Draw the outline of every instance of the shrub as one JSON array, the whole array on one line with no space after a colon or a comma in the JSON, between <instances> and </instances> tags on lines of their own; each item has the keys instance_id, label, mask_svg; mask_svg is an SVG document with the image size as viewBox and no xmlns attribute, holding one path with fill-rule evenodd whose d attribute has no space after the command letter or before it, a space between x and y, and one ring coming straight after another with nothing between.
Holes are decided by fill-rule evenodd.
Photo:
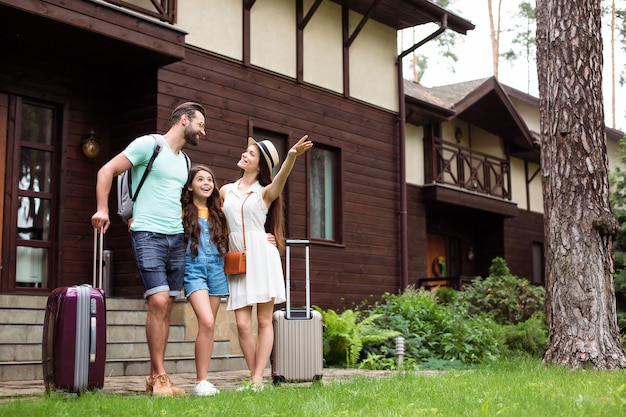
<instances>
[{"instance_id":1,"label":"shrub","mask_svg":"<svg viewBox=\"0 0 626 417\"><path fill-rule=\"evenodd\" d=\"M545 352L548 335L548 327L546 322L544 313L539 313L534 315L526 321L515 324L502 325L494 323L494 332L500 343L503 348L503 355L510 357L529 355L529 356L541 358Z\"/></svg>"},{"instance_id":2,"label":"shrub","mask_svg":"<svg viewBox=\"0 0 626 417\"><path fill-rule=\"evenodd\" d=\"M381 327L398 331L405 339L405 357L414 359L421 362L431 359L458 360L466 364L490 361L499 355L498 344L492 330L484 317L469 317L462 306L438 304L435 293L410 287L401 295L384 294L379 302L372 307L372 313L378 315L376 323ZM395 345L389 340L380 346L366 349L366 353L378 354L395 353Z\"/></svg>"},{"instance_id":3,"label":"shrub","mask_svg":"<svg viewBox=\"0 0 626 417\"><path fill-rule=\"evenodd\" d=\"M466 303L469 315L487 314L499 324L515 324L526 321L534 315L543 311L545 298L545 291L543 287L530 284L528 280L511 275L511 274L503 258L497 257L492 261L488 277L484 279L477 277L464 291L459 294L459 300Z\"/></svg>"},{"instance_id":4,"label":"shrub","mask_svg":"<svg viewBox=\"0 0 626 417\"><path fill-rule=\"evenodd\" d=\"M354 367L359 359L364 346L369 345L380 344L388 339L400 335L397 331L390 330L376 326L374 322L379 316L374 314L363 317L361 313L349 309L344 311L340 315L331 309L324 311L318 307L314 308L322 314L325 327L323 338L323 350L327 365Z\"/></svg>"}]
</instances>

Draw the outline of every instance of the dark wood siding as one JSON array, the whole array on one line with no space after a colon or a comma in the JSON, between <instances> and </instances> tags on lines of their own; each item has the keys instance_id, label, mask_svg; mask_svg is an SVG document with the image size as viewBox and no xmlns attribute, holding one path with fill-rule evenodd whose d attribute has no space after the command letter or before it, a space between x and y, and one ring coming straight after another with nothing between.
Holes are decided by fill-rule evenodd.
<instances>
[{"instance_id":1,"label":"dark wood siding","mask_svg":"<svg viewBox=\"0 0 626 417\"><path fill-rule=\"evenodd\" d=\"M423 198L423 188L409 185L407 187L407 198L408 218L407 222L408 236L408 265L409 285L417 285L419 279L426 277L427 265L426 266L427 241L426 209Z\"/></svg>"},{"instance_id":2,"label":"dark wood siding","mask_svg":"<svg viewBox=\"0 0 626 417\"><path fill-rule=\"evenodd\" d=\"M345 99L339 95L296 83L291 80L189 49L183 62L169 65L159 72L159 121L169 120L170 109L182 100L198 101L207 107L207 137L197 148L187 149L192 160L207 164L213 168L220 184L235 180L239 174L236 163L245 147L250 125L260 128L290 134L290 147L303 134L308 133L313 141L340 148L343 184L342 208L343 241L341 245L312 244L311 252L312 304L336 309L387 291L396 292L400 286L399 259L399 172L396 115ZM289 180L286 199L289 205L287 223L290 238L307 238L307 211L306 158L297 161ZM294 253L293 303L297 305L304 302L303 261Z\"/></svg>"},{"instance_id":3,"label":"dark wood siding","mask_svg":"<svg viewBox=\"0 0 626 417\"><path fill-rule=\"evenodd\" d=\"M544 220L542 214L524 210L520 210L518 216L514 218L507 219L504 224L504 246L505 258L511 273L520 277L532 281L533 274L532 253L532 246L533 242L544 242Z\"/></svg>"}]
</instances>

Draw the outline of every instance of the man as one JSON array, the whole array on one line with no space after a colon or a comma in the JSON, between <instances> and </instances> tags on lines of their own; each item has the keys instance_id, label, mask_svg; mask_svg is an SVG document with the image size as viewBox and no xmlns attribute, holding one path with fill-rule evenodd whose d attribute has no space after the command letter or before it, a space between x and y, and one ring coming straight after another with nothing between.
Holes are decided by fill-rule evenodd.
<instances>
[{"instance_id":1,"label":"man","mask_svg":"<svg viewBox=\"0 0 626 417\"><path fill-rule=\"evenodd\" d=\"M132 223L129 221L135 258L144 287L144 296L147 300L146 334L151 363L150 375L146 378L146 394L160 396L185 395L184 391L173 384L164 368L164 357L169 334L170 318L175 297L180 295L184 277L185 253L182 219L181 193L188 177L188 162L181 150L187 143L196 146L205 134L205 109L197 103L186 102L173 109L170 129L163 135L164 146L154 161L152 170L146 179L134 205ZM113 158L98 171L96 188L97 210L92 217L92 226L105 234L110 224L108 200L113 178L133 167L133 183L137 184L153 152L155 143L154 135L146 135L136 139L123 151Z\"/></svg>"}]
</instances>

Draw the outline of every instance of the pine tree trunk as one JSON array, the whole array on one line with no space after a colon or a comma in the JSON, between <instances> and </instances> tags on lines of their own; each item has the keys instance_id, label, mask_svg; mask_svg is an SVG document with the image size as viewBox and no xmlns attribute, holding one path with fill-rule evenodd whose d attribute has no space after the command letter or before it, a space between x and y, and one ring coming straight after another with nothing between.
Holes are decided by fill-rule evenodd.
<instances>
[{"instance_id":1,"label":"pine tree trunk","mask_svg":"<svg viewBox=\"0 0 626 417\"><path fill-rule=\"evenodd\" d=\"M608 167L602 91L602 52L600 0L537 0L537 52L542 140L541 161L543 174L544 215L546 274L546 311L550 331L544 362L562 364L574 367L590 365L600 369L626 368L626 356L620 344L613 281L613 239L619 225L610 210L609 201Z\"/></svg>"}]
</instances>

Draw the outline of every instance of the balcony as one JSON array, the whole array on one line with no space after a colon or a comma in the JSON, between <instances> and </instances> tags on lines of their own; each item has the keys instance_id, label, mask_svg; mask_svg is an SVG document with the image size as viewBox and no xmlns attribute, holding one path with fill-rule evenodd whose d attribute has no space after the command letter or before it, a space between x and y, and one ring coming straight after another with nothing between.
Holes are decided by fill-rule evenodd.
<instances>
[{"instance_id":1,"label":"balcony","mask_svg":"<svg viewBox=\"0 0 626 417\"><path fill-rule=\"evenodd\" d=\"M430 169L427 175L430 183L444 184L449 185L473 192L510 200L511 196L510 190L511 186L510 165L508 161L459 145L444 141L440 139L434 139L432 147Z\"/></svg>"},{"instance_id":2,"label":"balcony","mask_svg":"<svg viewBox=\"0 0 626 417\"><path fill-rule=\"evenodd\" d=\"M455 143L447 142L439 138L434 138L427 145L425 163L426 184L424 188L424 197L426 201L441 203L486 211L499 214L509 218L517 215L517 205L511 201L511 179L510 164L508 160L496 157Z\"/></svg>"}]
</instances>

